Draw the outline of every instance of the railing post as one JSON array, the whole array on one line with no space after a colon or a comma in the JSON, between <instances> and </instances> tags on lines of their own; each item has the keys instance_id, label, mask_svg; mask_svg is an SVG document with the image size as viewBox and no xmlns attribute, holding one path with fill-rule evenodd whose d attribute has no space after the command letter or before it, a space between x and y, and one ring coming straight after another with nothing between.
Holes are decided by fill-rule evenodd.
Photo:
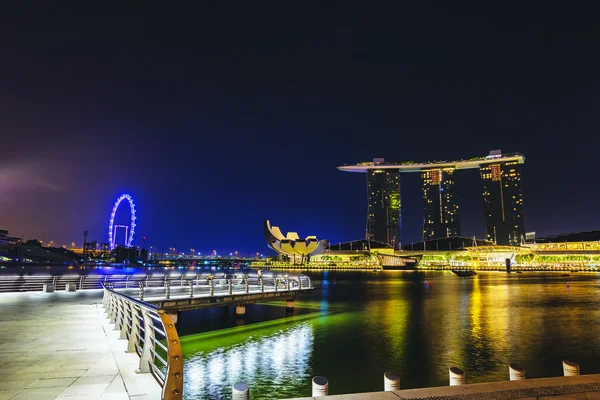
<instances>
[{"instance_id":1,"label":"railing post","mask_svg":"<svg viewBox=\"0 0 600 400\"><path fill-rule=\"evenodd\" d=\"M117 298L117 308L116 317L114 323L114 330L120 330L123 318L124 310L123 311L124 305L124 301L121 297Z\"/></svg>"},{"instance_id":2,"label":"railing post","mask_svg":"<svg viewBox=\"0 0 600 400\"><path fill-rule=\"evenodd\" d=\"M301 291L302 287L302 281L301 277L302 279L301 275L300 277L298 277L299 288Z\"/></svg>"},{"instance_id":3,"label":"railing post","mask_svg":"<svg viewBox=\"0 0 600 400\"><path fill-rule=\"evenodd\" d=\"M246 275L245 284L245 293L249 293L249 279L248 275Z\"/></svg>"},{"instance_id":4,"label":"railing post","mask_svg":"<svg viewBox=\"0 0 600 400\"><path fill-rule=\"evenodd\" d=\"M130 301L124 301L123 305L124 309L123 315L122 324L120 332L120 339L127 339L127 333L129 329L129 317L131 314L131 306L129 302Z\"/></svg>"},{"instance_id":5,"label":"railing post","mask_svg":"<svg viewBox=\"0 0 600 400\"><path fill-rule=\"evenodd\" d=\"M140 281L139 284L139 299L142 300L144 299L144 285L143 281Z\"/></svg>"},{"instance_id":6,"label":"railing post","mask_svg":"<svg viewBox=\"0 0 600 400\"><path fill-rule=\"evenodd\" d=\"M107 289L103 286L103 306L106 312L108 312L107 308L108 306L108 293Z\"/></svg>"},{"instance_id":7,"label":"railing post","mask_svg":"<svg viewBox=\"0 0 600 400\"><path fill-rule=\"evenodd\" d=\"M79 283L79 290L82 290L83 288L83 282L84 278L83 274L80 278Z\"/></svg>"},{"instance_id":8,"label":"railing post","mask_svg":"<svg viewBox=\"0 0 600 400\"><path fill-rule=\"evenodd\" d=\"M162 399L177 400L182 399L183 385L183 368L182 351L175 325L170 317L162 310L158 310L158 314L162 322L168 349L167 356L167 368L162 393Z\"/></svg>"},{"instance_id":9,"label":"railing post","mask_svg":"<svg viewBox=\"0 0 600 400\"><path fill-rule=\"evenodd\" d=\"M210 295L211 297L214 296L214 276L213 279L208 280L210 281Z\"/></svg>"},{"instance_id":10,"label":"railing post","mask_svg":"<svg viewBox=\"0 0 600 400\"><path fill-rule=\"evenodd\" d=\"M117 316L118 312L118 301L117 297L113 295L112 302L110 317L110 322L115 324Z\"/></svg>"},{"instance_id":11,"label":"railing post","mask_svg":"<svg viewBox=\"0 0 600 400\"><path fill-rule=\"evenodd\" d=\"M115 295L111 293L110 301L108 318L111 323L114 319L114 317L116 310L116 303L117 299Z\"/></svg>"},{"instance_id":12,"label":"railing post","mask_svg":"<svg viewBox=\"0 0 600 400\"><path fill-rule=\"evenodd\" d=\"M274 278L275 291L278 291L278 281L276 275Z\"/></svg>"},{"instance_id":13,"label":"railing post","mask_svg":"<svg viewBox=\"0 0 600 400\"><path fill-rule=\"evenodd\" d=\"M264 279L262 276L260 279L261 292L264 292Z\"/></svg>"},{"instance_id":14,"label":"railing post","mask_svg":"<svg viewBox=\"0 0 600 400\"><path fill-rule=\"evenodd\" d=\"M106 318L109 319L110 307L110 300L111 294L105 286L104 289L104 307L106 314Z\"/></svg>"},{"instance_id":15,"label":"railing post","mask_svg":"<svg viewBox=\"0 0 600 400\"><path fill-rule=\"evenodd\" d=\"M170 299L170 281L166 280L165 279L164 285L165 283L165 297L166 299Z\"/></svg>"},{"instance_id":16,"label":"railing post","mask_svg":"<svg viewBox=\"0 0 600 400\"><path fill-rule=\"evenodd\" d=\"M189 291L188 293L190 298L193 298L193 280L189 281L188 280L189 287Z\"/></svg>"},{"instance_id":17,"label":"railing post","mask_svg":"<svg viewBox=\"0 0 600 400\"><path fill-rule=\"evenodd\" d=\"M233 287L232 280L232 279L229 279L229 293L231 296Z\"/></svg>"},{"instance_id":18,"label":"railing post","mask_svg":"<svg viewBox=\"0 0 600 400\"><path fill-rule=\"evenodd\" d=\"M145 373L150 372L149 362L152 356L151 350L153 345L152 341L154 338L154 331L152 327L153 322L152 318L148 315L148 311L141 310L144 322L144 341L142 351L140 357L139 367L136 373Z\"/></svg>"},{"instance_id":19,"label":"railing post","mask_svg":"<svg viewBox=\"0 0 600 400\"><path fill-rule=\"evenodd\" d=\"M140 330L139 326L140 322L140 313L138 310L137 306L131 306L131 317L132 319L131 324L131 328L128 341L127 352L136 352L136 345L138 342L138 337L140 334Z\"/></svg>"}]
</instances>

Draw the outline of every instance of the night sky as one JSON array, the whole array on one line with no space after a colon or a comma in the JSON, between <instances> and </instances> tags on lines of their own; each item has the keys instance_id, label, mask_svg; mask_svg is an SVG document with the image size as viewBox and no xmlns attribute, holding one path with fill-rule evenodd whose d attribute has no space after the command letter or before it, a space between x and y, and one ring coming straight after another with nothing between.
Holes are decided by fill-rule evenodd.
<instances>
[{"instance_id":1,"label":"night sky","mask_svg":"<svg viewBox=\"0 0 600 400\"><path fill-rule=\"evenodd\" d=\"M587 9L578 3L473 3L462 7L452 2L375 2L199 2L181 9L166 1L154 9L147 3L126 2L129 8L91 8L87 1L60 7L52 2L18 2L0 5L0 228L9 229L12 236L81 244L83 230L89 230L91 239L106 242L109 213L118 195L129 192L137 202L138 222L136 245L147 235L149 245L180 250L267 252L261 230L264 218L283 229L338 241L364 238L367 205L365 175L340 172L335 166L383 157L387 160L442 160L487 155L490 149L524 153L523 180L526 230L541 235L600 228L598 170L600 83L600 35L596 9ZM457 171L457 184L463 235L484 237L483 203L478 171ZM404 244L421 239L422 207L419 175L402 175ZM128 219L124 207L119 219Z\"/></svg>"}]
</instances>

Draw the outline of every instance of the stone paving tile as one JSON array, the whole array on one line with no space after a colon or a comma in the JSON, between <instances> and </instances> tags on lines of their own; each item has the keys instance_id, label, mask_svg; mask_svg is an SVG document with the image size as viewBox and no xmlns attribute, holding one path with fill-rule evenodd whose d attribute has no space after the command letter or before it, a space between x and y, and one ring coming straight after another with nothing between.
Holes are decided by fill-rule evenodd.
<instances>
[{"instance_id":1,"label":"stone paving tile","mask_svg":"<svg viewBox=\"0 0 600 400\"><path fill-rule=\"evenodd\" d=\"M74 384L70 386L62 392L64 396L74 395L85 396L89 396L89 397L93 396L100 397L100 396L108 386L108 383L104 384L82 384L78 385Z\"/></svg>"},{"instance_id":2,"label":"stone paving tile","mask_svg":"<svg viewBox=\"0 0 600 400\"><path fill-rule=\"evenodd\" d=\"M3 381L0 382L0 390L19 389L23 389L27 388L33 384L38 379L27 379L25 380Z\"/></svg>"},{"instance_id":3,"label":"stone paving tile","mask_svg":"<svg viewBox=\"0 0 600 400\"><path fill-rule=\"evenodd\" d=\"M0 390L0 400L8 400L12 398L22 391L24 389L13 389L11 390Z\"/></svg>"},{"instance_id":4,"label":"stone paving tile","mask_svg":"<svg viewBox=\"0 0 600 400\"><path fill-rule=\"evenodd\" d=\"M85 377L83 376L77 379L74 383L74 385L98 384L105 384L108 386L112 382L116 375L117 374L113 374L111 375L97 376L93 376Z\"/></svg>"},{"instance_id":5,"label":"stone paving tile","mask_svg":"<svg viewBox=\"0 0 600 400\"><path fill-rule=\"evenodd\" d=\"M78 378L58 378L54 379L41 379L33 383L29 388L38 388L59 387L65 387L65 389L73 383Z\"/></svg>"},{"instance_id":6,"label":"stone paving tile","mask_svg":"<svg viewBox=\"0 0 600 400\"><path fill-rule=\"evenodd\" d=\"M115 368L94 368L88 369L83 375L82 373L82 377L101 376L111 375L113 376L119 373L120 372L118 368L114 367Z\"/></svg>"},{"instance_id":7,"label":"stone paving tile","mask_svg":"<svg viewBox=\"0 0 600 400\"><path fill-rule=\"evenodd\" d=\"M125 386L121 376L117 375L111 382L107 388L103 393L103 395L116 394L122 393L125 392Z\"/></svg>"},{"instance_id":8,"label":"stone paving tile","mask_svg":"<svg viewBox=\"0 0 600 400\"><path fill-rule=\"evenodd\" d=\"M442 387L437 387L414 389L402 390L392 392L399 397L405 399L414 399L432 397L449 396L462 395L471 393L466 386L446 386Z\"/></svg>"},{"instance_id":9,"label":"stone paving tile","mask_svg":"<svg viewBox=\"0 0 600 400\"><path fill-rule=\"evenodd\" d=\"M524 380L522 381L506 381L483 383L473 384L469 384L467 387L471 393L483 393L495 391L517 390L520 389L529 389L538 388L538 385L534 385L531 381Z\"/></svg>"},{"instance_id":10,"label":"stone paving tile","mask_svg":"<svg viewBox=\"0 0 600 400\"><path fill-rule=\"evenodd\" d=\"M42 375L42 379L55 378L77 378L83 375L86 371L85 369L69 370L71 369L61 369L51 372L45 373Z\"/></svg>"},{"instance_id":11,"label":"stone paving tile","mask_svg":"<svg viewBox=\"0 0 600 400\"><path fill-rule=\"evenodd\" d=\"M4 378L0 379L0 382L7 381L29 380L36 380L40 378L40 373L38 372L15 372L10 375L4 377Z\"/></svg>"},{"instance_id":12,"label":"stone paving tile","mask_svg":"<svg viewBox=\"0 0 600 400\"><path fill-rule=\"evenodd\" d=\"M64 387L57 387L53 388L46 388L30 389L26 389L22 391L10 400L44 400L53 399L62 393L65 389Z\"/></svg>"},{"instance_id":13,"label":"stone paving tile","mask_svg":"<svg viewBox=\"0 0 600 400\"><path fill-rule=\"evenodd\" d=\"M130 398L127 394L123 393L105 393L99 398L102 400L129 400Z\"/></svg>"}]
</instances>

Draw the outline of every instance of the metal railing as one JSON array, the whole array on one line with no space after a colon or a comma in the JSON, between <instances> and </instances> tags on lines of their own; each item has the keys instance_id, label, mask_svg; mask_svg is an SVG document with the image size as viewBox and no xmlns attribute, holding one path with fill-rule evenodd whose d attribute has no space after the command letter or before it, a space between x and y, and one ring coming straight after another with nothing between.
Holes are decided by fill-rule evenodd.
<instances>
[{"instance_id":1,"label":"metal railing","mask_svg":"<svg viewBox=\"0 0 600 400\"><path fill-rule=\"evenodd\" d=\"M80 274L72 272L67 274L57 275L46 274L16 275L0 275L0 292L16 292L41 291L44 284L53 285L57 291L65 290L66 284L75 284L76 290L93 289L102 289L104 283L117 281L127 279L127 275L123 274L106 275L94 274Z\"/></svg>"},{"instance_id":2,"label":"metal railing","mask_svg":"<svg viewBox=\"0 0 600 400\"><path fill-rule=\"evenodd\" d=\"M131 275L120 273L110 274L80 273L72 272L60 275L42 274L0 275L0 292L41 291L44 284L53 285L57 291L65 290L67 284L75 284L76 290L95 289L101 289L107 284L113 284L117 288L139 288L140 284L146 287L163 287L168 280L170 286L187 285L192 281L194 286L198 285L202 286L202 282L208 283L208 279L218 279L218 283L223 279L228 279L227 276L234 281L234 287L240 276L245 276L251 284L260 280L258 272L234 273L223 273L191 271L187 272L176 271L169 273L148 271L147 273L142 272ZM300 279L301 288L310 288L310 279L304 275L282 274L272 274L266 271L263 275L266 286L276 278L282 283L286 280L293 280ZM225 274L226 278L220 278Z\"/></svg>"},{"instance_id":3,"label":"metal railing","mask_svg":"<svg viewBox=\"0 0 600 400\"><path fill-rule=\"evenodd\" d=\"M178 299L235 295L280 292L294 292L312 288L310 277L303 275L280 274L236 273L199 274L193 273L174 275L164 275L162 280L150 279L150 276L142 276L137 278L133 276L125 280L111 282L110 286L121 293L126 293L141 300L152 301L158 301L158 299Z\"/></svg>"},{"instance_id":4,"label":"metal railing","mask_svg":"<svg viewBox=\"0 0 600 400\"><path fill-rule=\"evenodd\" d=\"M174 322L167 313L153 305L118 292L114 291L112 283L103 283L104 291L103 303L108 317L118 331L121 339L127 339L127 352L136 352L140 359L138 373L151 373L162 388L161 400L182 400L183 382L183 363L181 346Z\"/></svg>"}]
</instances>

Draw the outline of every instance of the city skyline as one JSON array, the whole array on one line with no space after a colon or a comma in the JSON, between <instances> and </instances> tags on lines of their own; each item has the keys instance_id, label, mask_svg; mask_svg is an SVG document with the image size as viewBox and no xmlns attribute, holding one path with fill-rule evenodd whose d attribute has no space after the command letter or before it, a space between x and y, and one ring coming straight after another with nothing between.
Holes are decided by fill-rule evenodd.
<instances>
[{"instance_id":1,"label":"city skyline","mask_svg":"<svg viewBox=\"0 0 600 400\"><path fill-rule=\"evenodd\" d=\"M313 233L334 243L362 238L365 234L365 182L335 169L344 162L377 158L408 160L457 159L498 149L523 152L528 158L523 180L527 229L540 236L598 229L600 222L595 203L600 191L595 184L595 147L597 88L596 77L600 62L594 13L547 7L533 15L523 8L482 4L476 9L449 5L396 4L385 14L376 8L347 4L343 8L322 5L289 11L284 3L264 12L248 4L235 11L223 5L196 4L184 10L121 7L93 13L85 3L73 7L4 5L2 29L6 62L0 65L2 81L0 128L2 155L0 162L0 227L19 237L81 243L83 230L100 242L108 241L106 226L113 200L126 191L136 198L140 220L135 233L155 245L223 250L222 243L233 242L239 251L266 250L260 230L265 218L296 229L302 234ZM461 235L486 237L480 218L483 212L477 171L462 171L453 189L460 194ZM420 176L410 176L402 181L403 222L403 244L422 240L423 200Z\"/></svg>"}]
</instances>

